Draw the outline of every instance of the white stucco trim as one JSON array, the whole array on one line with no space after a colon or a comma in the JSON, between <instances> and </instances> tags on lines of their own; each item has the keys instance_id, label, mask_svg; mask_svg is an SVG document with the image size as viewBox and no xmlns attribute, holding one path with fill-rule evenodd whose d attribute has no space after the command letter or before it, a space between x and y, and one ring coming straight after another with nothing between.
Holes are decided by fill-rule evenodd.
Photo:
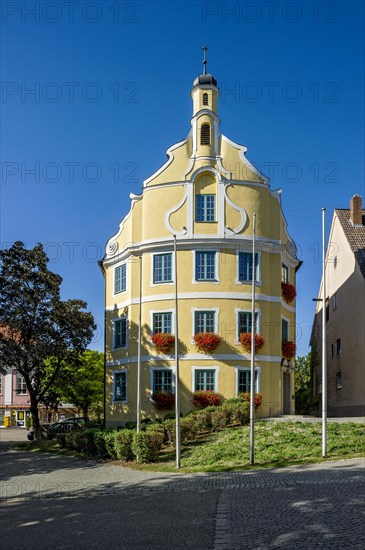
<instances>
[{"instance_id":1,"label":"white stucco trim","mask_svg":"<svg viewBox=\"0 0 365 550\"><path fill-rule=\"evenodd\" d=\"M172 286L175 285L175 269L174 252L170 250L154 252L150 253L150 287ZM154 282L153 278L154 274L154 257L164 254L171 254L171 272L172 280L165 282Z\"/></svg>"},{"instance_id":2,"label":"white stucco trim","mask_svg":"<svg viewBox=\"0 0 365 550\"><path fill-rule=\"evenodd\" d=\"M240 213L241 217L241 221L239 225L235 228L230 229L226 226L224 227L224 231L226 235L231 235L240 233L244 228L246 226L247 220L247 214L244 208L241 207L234 203L228 196L227 191L228 185L224 185L224 197L227 203L234 209Z\"/></svg>"},{"instance_id":3,"label":"white stucco trim","mask_svg":"<svg viewBox=\"0 0 365 550\"><path fill-rule=\"evenodd\" d=\"M179 300L186 299L188 300L205 299L211 300L218 299L241 301L251 301L252 295L250 292L216 292L212 291L208 292L198 292L188 292L178 293ZM172 301L176 299L174 293L159 294L148 296L142 296L142 303L148 303L168 300ZM106 308L106 311L113 311L115 308L120 309L134 305L139 305L139 298L137 297L112 305ZM257 293L255 298L259 301L274 303L281 303L284 307L284 304L279 296L273 296ZM293 313L295 311L293 307L292 309ZM289 306L287 308L290 312Z\"/></svg>"},{"instance_id":4,"label":"white stucco trim","mask_svg":"<svg viewBox=\"0 0 365 550\"><path fill-rule=\"evenodd\" d=\"M189 136L188 137L181 141L169 147L166 151L166 155L168 156L168 160L155 172L148 178L143 181L143 187L146 187L148 184L150 182L163 172L164 172L169 165L173 162L174 158L174 156L173 151L178 148L185 144L188 140Z\"/></svg>"},{"instance_id":5,"label":"white stucco trim","mask_svg":"<svg viewBox=\"0 0 365 550\"><path fill-rule=\"evenodd\" d=\"M220 284L219 263L220 265L220 254L218 250L211 248L207 247L202 249L198 247L191 251L193 256L192 264L193 268L192 279L192 284L196 285L201 284L213 284L217 285ZM196 280L196 252L215 252L215 277L213 280L209 279L203 280Z\"/></svg>"},{"instance_id":6,"label":"white stucco trim","mask_svg":"<svg viewBox=\"0 0 365 550\"><path fill-rule=\"evenodd\" d=\"M236 143L231 140L224 135L222 134L221 136L222 140L226 141L228 143L233 147L239 150L239 156L243 163L254 173L261 179L266 183L270 182L269 181L269 178L259 171L255 166L251 164L245 156L246 151L247 153L247 148L244 146Z\"/></svg>"},{"instance_id":7,"label":"white stucco trim","mask_svg":"<svg viewBox=\"0 0 365 550\"><path fill-rule=\"evenodd\" d=\"M249 365L251 358L250 354L214 354L210 355L201 353L197 353L193 354L187 354L179 357L179 361L210 361L214 360L219 361L246 361ZM137 356L131 356L126 358L118 359L106 362L106 366L111 368L120 365L124 365L137 363ZM150 364L151 361L161 361L165 366L167 361L175 362L174 358L168 358L164 355L156 356L146 355L141 357L141 362ZM280 363L282 358L281 356L269 356L260 354L255 357L262 363Z\"/></svg>"},{"instance_id":8,"label":"white stucco trim","mask_svg":"<svg viewBox=\"0 0 365 550\"><path fill-rule=\"evenodd\" d=\"M165 213L164 222L165 226L169 232L170 231L173 235L183 235L187 234L187 229L185 226L180 230L175 229L171 226L170 222L170 218L172 214L178 211L183 206L187 199L188 194L186 185L185 183L183 184L185 193L183 197L179 202L178 204L174 206Z\"/></svg>"}]
</instances>

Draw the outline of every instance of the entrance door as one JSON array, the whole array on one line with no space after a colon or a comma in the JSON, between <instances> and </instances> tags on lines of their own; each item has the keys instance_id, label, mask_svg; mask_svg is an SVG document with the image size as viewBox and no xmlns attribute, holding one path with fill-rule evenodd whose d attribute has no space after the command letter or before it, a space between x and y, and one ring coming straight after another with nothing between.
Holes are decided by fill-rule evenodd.
<instances>
[{"instance_id":1,"label":"entrance door","mask_svg":"<svg viewBox=\"0 0 365 550\"><path fill-rule=\"evenodd\" d=\"M290 379L290 374L288 373L283 373L283 414L286 415L290 415L291 394Z\"/></svg>"}]
</instances>

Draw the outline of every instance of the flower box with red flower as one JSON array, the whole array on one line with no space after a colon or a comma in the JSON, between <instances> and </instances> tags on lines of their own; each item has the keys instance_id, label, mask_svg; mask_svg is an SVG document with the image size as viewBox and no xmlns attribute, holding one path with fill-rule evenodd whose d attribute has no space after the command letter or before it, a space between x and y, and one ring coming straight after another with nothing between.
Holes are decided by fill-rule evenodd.
<instances>
[{"instance_id":1,"label":"flower box with red flower","mask_svg":"<svg viewBox=\"0 0 365 550\"><path fill-rule=\"evenodd\" d=\"M169 410L174 409L175 405L175 396L172 392L168 391L158 391L153 393L152 398L154 405L157 410Z\"/></svg>"},{"instance_id":2,"label":"flower box with red flower","mask_svg":"<svg viewBox=\"0 0 365 550\"><path fill-rule=\"evenodd\" d=\"M296 346L294 342L292 341L286 341L282 342L282 355L285 359L290 360L295 356L296 350Z\"/></svg>"},{"instance_id":3,"label":"flower box with red flower","mask_svg":"<svg viewBox=\"0 0 365 550\"><path fill-rule=\"evenodd\" d=\"M164 353L169 353L174 345L175 343L175 338L173 335L166 333L156 333L152 335L152 342L157 351Z\"/></svg>"},{"instance_id":4,"label":"flower box with red flower","mask_svg":"<svg viewBox=\"0 0 365 550\"><path fill-rule=\"evenodd\" d=\"M216 392L212 390L197 390L193 395L193 401L195 408L200 409L205 408L209 406L219 406L221 403L221 399L222 399L221 395Z\"/></svg>"},{"instance_id":5,"label":"flower box with red flower","mask_svg":"<svg viewBox=\"0 0 365 550\"><path fill-rule=\"evenodd\" d=\"M248 332L246 333L241 333L240 336L239 340L242 345L247 352L251 352L251 342L252 338L251 336L252 332ZM263 346L265 342L263 337L255 332L254 336L255 346L255 353L257 353Z\"/></svg>"},{"instance_id":6,"label":"flower box with red flower","mask_svg":"<svg viewBox=\"0 0 365 550\"><path fill-rule=\"evenodd\" d=\"M255 393L254 398L254 406L255 410L258 409L262 402L262 398L261 394L257 393ZM250 402L250 392L243 392L238 394L238 397L242 398L245 401Z\"/></svg>"},{"instance_id":7,"label":"flower box with red flower","mask_svg":"<svg viewBox=\"0 0 365 550\"><path fill-rule=\"evenodd\" d=\"M221 338L218 334L208 332L204 333L198 333L194 335L194 340L195 344L199 350L208 353L212 352L219 346L221 342Z\"/></svg>"},{"instance_id":8,"label":"flower box with red flower","mask_svg":"<svg viewBox=\"0 0 365 550\"><path fill-rule=\"evenodd\" d=\"M295 299L297 293L295 288L293 284L282 282L281 284L282 296L285 302L289 304Z\"/></svg>"}]
</instances>

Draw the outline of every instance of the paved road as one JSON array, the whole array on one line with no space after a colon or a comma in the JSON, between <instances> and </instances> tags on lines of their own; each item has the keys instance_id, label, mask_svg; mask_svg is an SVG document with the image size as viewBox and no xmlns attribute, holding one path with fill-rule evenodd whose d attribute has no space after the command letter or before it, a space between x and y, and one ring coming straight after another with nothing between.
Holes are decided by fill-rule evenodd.
<instances>
[{"instance_id":1,"label":"paved road","mask_svg":"<svg viewBox=\"0 0 365 550\"><path fill-rule=\"evenodd\" d=\"M347 548L363 550L365 546L364 518L365 508L365 460L359 459L331 462L303 467L192 475L153 473L127 469L115 464L92 461L57 455L12 451L8 443L2 442L0 495L3 504L1 514L1 547L18 550L81 549L88 548L134 550L180 550L302 549L309 550L319 548L337 550Z\"/></svg>"}]
</instances>

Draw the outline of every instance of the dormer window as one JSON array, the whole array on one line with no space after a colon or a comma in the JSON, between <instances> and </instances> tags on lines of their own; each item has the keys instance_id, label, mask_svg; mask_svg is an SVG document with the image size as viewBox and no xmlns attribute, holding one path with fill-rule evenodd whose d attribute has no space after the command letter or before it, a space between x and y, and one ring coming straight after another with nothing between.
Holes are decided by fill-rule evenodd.
<instances>
[{"instance_id":1,"label":"dormer window","mask_svg":"<svg viewBox=\"0 0 365 550\"><path fill-rule=\"evenodd\" d=\"M203 105L209 105L208 99L208 95L207 93L203 93Z\"/></svg>"},{"instance_id":2,"label":"dormer window","mask_svg":"<svg viewBox=\"0 0 365 550\"><path fill-rule=\"evenodd\" d=\"M201 127L201 145L210 145L210 128L209 124L203 124Z\"/></svg>"}]
</instances>

